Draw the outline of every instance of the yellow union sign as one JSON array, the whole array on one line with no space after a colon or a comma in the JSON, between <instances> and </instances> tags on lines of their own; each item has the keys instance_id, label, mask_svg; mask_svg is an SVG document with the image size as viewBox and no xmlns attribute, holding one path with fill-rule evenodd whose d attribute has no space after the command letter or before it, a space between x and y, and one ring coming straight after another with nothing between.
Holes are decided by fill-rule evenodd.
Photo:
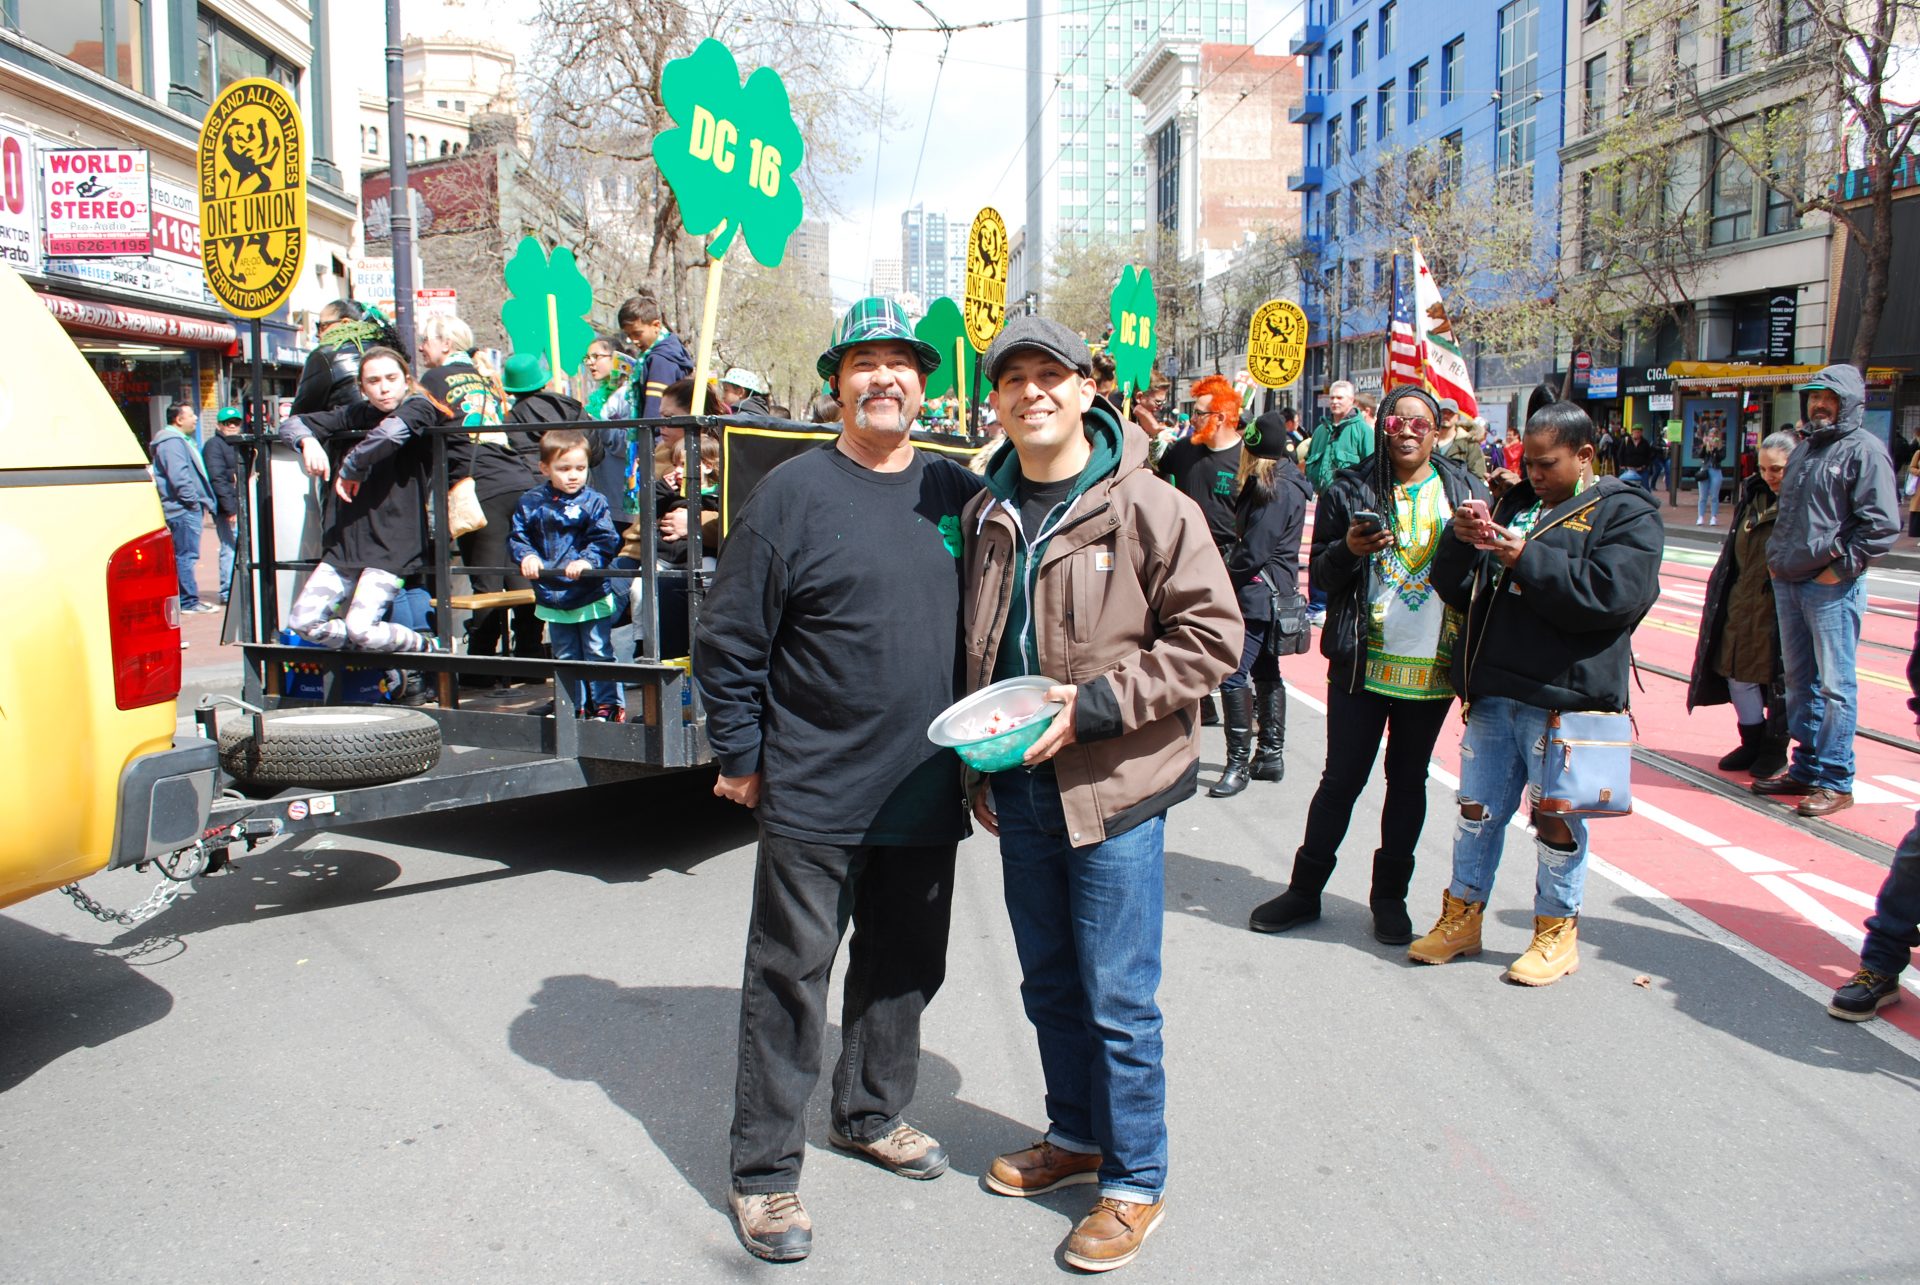
<instances>
[{"instance_id":1,"label":"yellow union sign","mask_svg":"<svg viewBox=\"0 0 1920 1285\"><path fill-rule=\"evenodd\" d=\"M240 317L261 317L281 307L297 282L308 236L303 128L296 103L279 83L259 77L234 82L215 100L207 114L198 142L198 180L203 264L209 289L228 311Z\"/></svg>"},{"instance_id":2,"label":"yellow union sign","mask_svg":"<svg viewBox=\"0 0 1920 1285\"><path fill-rule=\"evenodd\" d=\"M1251 322L1248 343L1248 373L1257 383L1270 388L1282 388L1294 382L1303 369L1308 333L1307 317L1298 305L1288 300L1271 300L1261 305L1255 312Z\"/></svg>"},{"instance_id":3,"label":"yellow union sign","mask_svg":"<svg viewBox=\"0 0 1920 1285\"><path fill-rule=\"evenodd\" d=\"M1009 275L1009 245L1003 218L995 208L987 207L980 210L972 224L968 245L963 313L968 340L977 352L984 352L1004 325Z\"/></svg>"}]
</instances>

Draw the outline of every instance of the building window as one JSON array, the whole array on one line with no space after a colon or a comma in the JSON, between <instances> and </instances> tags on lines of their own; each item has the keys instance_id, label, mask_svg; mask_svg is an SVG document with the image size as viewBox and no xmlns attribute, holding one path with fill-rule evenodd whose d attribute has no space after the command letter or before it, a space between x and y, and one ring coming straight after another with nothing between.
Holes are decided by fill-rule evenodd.
<instances>
[{"instance_id":1,"label":"building window","mask_svg":"<svg viewBox=\"0 0 1920 1285\"><path fill-rule=\"evenodd\" d=\"M1365 71L1368 27L1367 23L1360 23L1353 29L1351 51L1351 73L1356 77Z\"/></svg>"},{"instance_id":2,"label":"building window","mask_svg":"<svg viewBox=\"0 0 1920 1285\"><path fill-rule=\"evenodd\" d=\"M1383 140L1393 133L1396 127L1395 117L1397 109L1397 85L1393 82L1388 82L1377 90L1376 107L1376 125L1377 137Z\"/></svg>"},{"instance_id":3,"label":"building window","mask_svg":"<svg viewBox=\"0 0 1920 1285\"><path fill-rule=\"evenodd\" d=\"M451 153L451 141L443 139L439 145L438 153L440 157L448 157Z\"/></svg>"},{"instance_id":4,"label":"building window","mask_svg":"<svg viewBox=\"0 0 1920 1285\"><path fill-rule=\"evenodd\" d=\"M1343 274L1344 282L1343 300L1345 306L1350 309L1357 307L1359 303L1359 294L1363 277L1363 265L1359 259L1350 259L1346 261Z\"/></svg>"},{"instance_id":5,"label":"building window","mask_svg":"<svg viewBox=\"0 0 1920 1285\"><path fill-rule=\"evenodd\" d=\"M467 109L465 101L460 99L455 99L453 106L454 111L462 114L466 113Z\"/></svg>"},{"instance_id":6,"label":"building window","mask_svg":"<svg viewBox=\"0 0 1920 1285\"><path fill-rule=\"evenodd\" d=\"M1444 107L1452 103L1463 89L1462 79L1464 75L1464 37L1457 37L1443 46L1442 53L1440 96L1440 105Z\"/></svg>"},{"instance_id":7,"label":"building window","mask_svg":"<svg viewBox=\"0 0 1920 1285\"><path fill-rule=\"evenodd\" d=\"M1350 235L1357 235L1362 232L1368 221L1366 214L1366 184L1362 181L1356 181L1347 191L1347 224Z\"/></svg>"},{"instance_id":8,"label":"building window","mask_svg":"<svg viewBox=\"0 0 1920 1285\"><path fill-rule=\"evenodd\" d=\"M1802 156L1797 148L1791 156L1775 152L1770 156L1769 167L1773 181L1764 188L1764 235L1772 235L1793 230L1800 226L1800 213L1793 193L1800 190L1804 181L1804 168Z\"/></svg>"},{"instance_id":9,"label":"building window","mask_svg":"<svg viewBox=\"0 0 1920 1285\"><path fill-rule=\"evenodd\" d=\"M439 99L436 104L438 108L443 110L449 108L449 100L445 99Z\"/></svg>"},{"instance_id":10,"label":"building window","mask_svg":"<svg viewBox=\"0 0 1920 1285\"><path fill-rule=\"evenodd\" d=\"M250 77L265 77L278 81L297 99L301 69L290 65L242 33L237 27L203 9L198 17L198 82L194 89L209 102L232 83Z\"/></svg>"},{"instance_id":11,"label":"building window","mask_svg":"<svg viewBox=\"0 0 1920 1285\"><path fill-rule=\"evenodd\" d=\"M1181 147L1180 127L1178 119L1167 123L1153 134L1152 148L1156 166L1155 191L1157 222L1162 229L1171 232L1178 230Z\"/></svg>"},{"instance_id":12,"label":"building window","mask_svg":"<svg viewBox=\"0 0 1920 1285\"><path fill-rule=\"evenodd\" d=\"M1622 82L1623 97L1642 87L1642 82L1648 70L1649 34L1642 32L1627 39L1623 47Z\"/></svg>"},{"instance_id":13,"label":"building window","mask_svg":"<svg viewBox=\"0 0 1920 1285\"><path fill-rule=\"evenodd\" d=\"M1605 17L1608 9L1607 0L1583 0L1582 5L1584 13L1583 25L1592 25Z\"/></svg>"},{"instance_id":14,"label":"building window","mask_svg":"<svg viewBox=\"0 0 1920 1285\"><path fill-rule=\"evenodd\" d=\"M1407 122L1412 125L1423 119L1427 111L1426 99L1429 68L1428 61L1423 59L1409 68L1408 73L1407 102Z\"/></svg>"},{"instance_id":15,"label":"building window","mask_svg":"<svg viewBox=\"0 0 1920 1285\"><path fill-rule=\"evenodd\" d=\"M1327 165L1339 165L1342 160L1342 138L1343 120L1337 113L1328 118L1326 131Z\"/></svg>"},{"instance_id":16,"label":"building window","mask_svg":"<svg viewBox=\"0 0 1920 1285\"><path fill-rule=\"evenodd\" d=\"M1351 148L1356 154L1363 148L1367 139L1366 123L1367 109L1367 100L1363 93L1353 104L1350 110Z\"/></svg>"},{"instance_id":17,"label":"building window","mask_svg":"<svg viewBox=\"0 0 1920 1285\"><path fill-rule=\"evenodd\" d=\"M1585 130L1590 131L1598 128L1606 118L1607 68L1607 56L1603 53L1586 61L1584 82L1585 91L1583 125Z\"/></svg>"},{"instance_id":18,"label":"building window","mask_svg":"<svg viewBox=\"0 0 1920 1285\"><path fill-rule=\"evenodd\" d=\"M378 155L381 151L380 129L376 126L369 127L367 131L370 145L367 149L370 155Z\"/></svg>"},{"instance_id":19,"label":"building window","mask_svg":"<svg viewBox=\"0 0 1920 1285\"><path fill-rule=\"evenodd\" d=\"M1709 243L1716 246L1730 244L1747 239L1751 234L1754 178L1751 169L1740 155L1721 141L1718 136L1710 136L1710 162L1712 169L1712 181L1709 188Z\"/></svg>"},{"instance_id":20,"label":"building window","mask_svg":"<svg viewBox=\"0 0 1920 1285\"><path fill-rule=\"evenodd\" d=\"M1530 165L1534 157L1539 23L1539 0L1516 0L1500 9L1499 22L1497 87L1501 93L1497 121L1495 168L1498 174Z\"/></svg>"},{"instance_id":21,"label":"building window","mask_svg":"<svg viewBox=\"0 0 1920 1285\"><path fill-rule=\"evenodd\" d=\"M1340 86L1341 69L1344 46L1336 45L1331 48L1327 56L1327 91L1336 91Z\"/></svg>"},{"instance_id":22,"label":"building window","mask_svg":"<svg viewBox=\"0 0 1920 1285\"><path fill-rule=\"evenodd\" d=\"M1390 2L1380 8L1378 18L1379 40L1378 54L1383 59L1392 53L1395 44L1396 32L1397 4Z\"/></svg>"},{"instance_id":23,"label":"building window","mask_svg":"<svg viewBox=\"0 0 1920 1285\"><path fill-rule=\"evenodd\" d=\"M1743 74L1752 68L1752 20L1750 3L1728 3L1724 8L1717 24L1721 35L1720 75L1726 77Z\"/></svg>"},{"instance_id":24,"label":"building window","mask_svg":"<svg viewBox=\"0 0 1920 1285\"><path fill-rule=\"evenodd\" d=\"M47 0L0 0L0 24L64 57L137 92L147 93L147 41L146 12L143 0L71 0L67 4Z\"/></svg>"},{"instance_id":25,"label":"building window","mask_svg":"<svg viewBox=\"0 0 1920 1285\"><path fill-rule=\"evenodd\" d=\"M1336 190L1327 195L1325 202L1325 216L1326 232L1329 237L1337 239L1341 236L1339 214L1342 193Z\"/></svg>"},{"instance_id":26,"label":"building window","mask_svg":"<svg viewBox=\"0 0 1920 1285\"><path fill-rule=\"evenodd\" d=\"M1811 0L1781 0L1776 43L1779 52L1786 53L1797 51L1809 45L1813 39L1815 26L1815 17Z\"/></svg>"},{"instance_id":27,"label":"building window","mask_svg":"<svg viewBox=\"0 0 1920 1285\"><path fill-rule=\"evenodd\" d=\"M1442 138L1440 160L1440 180L1445 190L1457 188L1461 181L1463 173L1464 140L1463 131L1456 131Z\"/></svg>"}]
</instances>

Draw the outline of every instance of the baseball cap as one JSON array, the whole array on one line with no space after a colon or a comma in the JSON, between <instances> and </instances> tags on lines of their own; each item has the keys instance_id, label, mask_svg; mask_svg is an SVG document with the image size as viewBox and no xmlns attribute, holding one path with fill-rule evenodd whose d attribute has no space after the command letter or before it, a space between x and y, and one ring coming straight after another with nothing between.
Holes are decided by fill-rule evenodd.
<instances>
[{"instance_id":1,"label":"baseball cap","mask_svg":"<svg viewBox=\"0 0 1920 1285\"><path fill-rule=\"evenodd\" d=\"M1023 350L1042 351L1083 376L1092 374L1092 355L1084 339L1063 324L1037 315L1022 314L1011 318L989 346L981 361L982 375L989 384L996 383L1004 363L1013 353Z\"/></svg>"}]
</instances>

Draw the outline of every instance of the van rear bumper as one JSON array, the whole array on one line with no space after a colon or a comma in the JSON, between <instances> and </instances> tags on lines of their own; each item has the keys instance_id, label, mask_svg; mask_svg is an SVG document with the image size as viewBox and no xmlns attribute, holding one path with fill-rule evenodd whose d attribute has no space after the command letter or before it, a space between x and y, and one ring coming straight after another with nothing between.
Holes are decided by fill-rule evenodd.
<instances>
[{"instance_id":1,"label":"van rear bumper","mask_svg":"<svg viewBox=\"0 0 1920 1285\"><path fill-rule=\"evenodd\" d=\"M161 857L189 846L201 838L209 818L218 768L218 748L213 741L197 736L176 737L172 749L145 755L128 764L120 778L118 817L112 855L107 868L116 869Z\"/></svg>"}]
</instances>

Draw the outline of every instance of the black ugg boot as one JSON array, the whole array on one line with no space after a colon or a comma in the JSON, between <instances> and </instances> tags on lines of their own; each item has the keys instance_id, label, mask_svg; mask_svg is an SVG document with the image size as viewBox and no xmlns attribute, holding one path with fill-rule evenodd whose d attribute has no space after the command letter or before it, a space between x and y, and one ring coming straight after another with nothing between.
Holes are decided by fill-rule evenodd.
<instances>
[{"instance_id":1,"label":"black ugg boot","mask_svg":"<svg viewBox=\"0 0 1920 1285\"><path fill-rule=\"evenodd\" d=\"M1284 776L1284 749L1286 733L1286 689L1283 681L1256 681L1254 691L1258 730L1257 751L1253 759L1250 775L1253 780L1280 781Z\"/></svg>"},{"instance_id":2,"label":"black ugg boot","mask_svg":"<svg viewBox=\"0 0 1920 1285\"><path fill-rule=\"evenodd\" d=\"M1764 722L1756 724L1738 724L1740 746L1723 757L1717 762L1721 771L1737 771L1750 768L1757 761L1763 750L1766 726Z\"/></svg>"},{"instance_id":3,"label":"black ugg boot","mask_svg":"<svg viewBox=\"0 0 1920 1285\"><path fill-rule=\"evenodd\" d=\"M1415 863L1411 856L1395 857L1378 850L1374 853L1373 876L1369 900L1373 921L1373 934L1376 940L1386 945L1404 945L1411 942L1414 936L1406 904L1406 897Z\"/></svg>"},{"instance_id":4,"label":"black ugg boot","mask_svg":"<svg viewBox=\"0 0 1920 1285\"><path fill-rule=\"evenodd\" d=\"M1321 913L1321 893L1335 867L1335 860L1311 856L1302 848L1297 852L1289 885L1285 892L1257 907L1250 916L1249 927L1253 932L1278 933L1318 919Z\"/></svg>"},{"instance_id":5,"label":"black ugg boot","mask_svg":"<svg viewBox=\"0 0 1920 1285\"><path fill-rule=\"evenodd\" d=\"M1215 798L1231 797L1245 790L1250 780L1249 771L1253 750L1253 692L1247 686L1232 690L1223 689L1220 693L1227 749L1226 761L1222 777L1209 791L1209 796Z\"/></svg>"},{"instance_id":6,"label":"black ugg boot","mask_svg":"<svg viewBox=\"0 0 1920 1285\"><path fill-rule=\"evenodd\" d=\"M1767 735L1761 737L1757 754L1745 770L1756 779L1776 776L1787 771L1789 760L1790 737L1783 735Z\"/></svg>"}]
</instances>

